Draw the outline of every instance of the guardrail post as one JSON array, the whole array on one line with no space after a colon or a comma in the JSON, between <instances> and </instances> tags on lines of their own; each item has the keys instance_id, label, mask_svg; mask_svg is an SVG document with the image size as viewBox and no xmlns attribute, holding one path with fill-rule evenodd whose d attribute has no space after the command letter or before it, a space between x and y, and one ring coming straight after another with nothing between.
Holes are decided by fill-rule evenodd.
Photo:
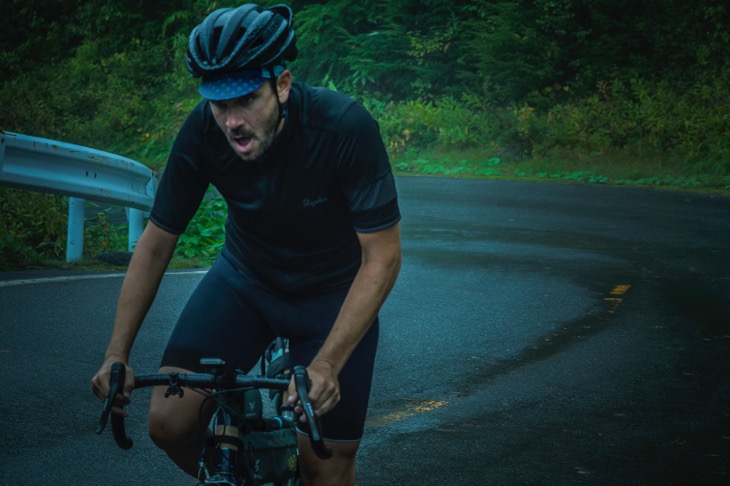
<instances>
[{"instance_id":1,"label":"guardrail post","mask_svg":"<svg viewBox=\"0 0 730 486\"><path fill-rule=\"evenodd\" d=\"M86 199L132 208L127 214L129 224L128 249L132 251L143 231L145 213L152 208L156 187L156 177L152 170L137 162L117 155L82 146L0 130L0 185L60 194L70 196L66 256L66 262L81 260L83 253L84 205Z\"/></svg>"},{"instance_id":2,"label":"guardrail post","mask_svg":"<svg viewBox=\"0 0 730 486\"><path fill-rule=\"evenodd\" d=\"M78 261L82 258L83 250L85 207L85 199L73 197L69 197L68 227L67 234L66 262Z\"/></svg>"},{"instance_id":3,"label":"guardrail post","mask_svg":"<svg viewBox=\"0 0 730 486\"><path fill-rule=\"evenodd\" d=\"M133 252L135 246L142 233L144 226L144 212L138 209L132 208L127 208L128 229L129 227L128 236L128 251Z\"/></svg>"}]
</instances>

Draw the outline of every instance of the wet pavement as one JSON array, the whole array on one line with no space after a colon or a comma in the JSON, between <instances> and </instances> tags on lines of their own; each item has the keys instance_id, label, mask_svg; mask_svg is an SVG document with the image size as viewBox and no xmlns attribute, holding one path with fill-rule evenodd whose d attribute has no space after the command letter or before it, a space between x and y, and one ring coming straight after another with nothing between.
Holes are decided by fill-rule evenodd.
<instances>
[{"instance_id":1,"label":"wet pavement","mask_svg":"<svg viewBox=\"0 0 730 486\"><path fill-rule=\"evenodd\" d=\"M361 485L418 484L730 484L730 199L669 192L575 186L512 184L470 182L454 187L439 180L403 180L406 270L395 295L398 303L386 309L397 324L382 338L408 359L382 359L382 374L411 377L414 382L375 386L372 441L363 443ZM380 389L390 398L380 404Z\"/></svg>"},{"instance_id":2,"label":"wet pavement","mask_svg":"<svg viewBox=\"0 0 730 486\"><path fill-rule=\"evenodd\" d=\"M367 429L359 458L359 486L440 484L459 485L730 484L730 198L685 193L591 186L418 178L399 178L405 262L398 282L382 313L381 341ZM0 411L6 424L0 430L0 484L195 484L173 468L144 435L146 396L136 394L128 431L137 441L132 451L119 451L110 438L94 435L98 403L90 395L88 382L100 361L109 331L121 278L112 274L44 273L0 274ZM131 358L137 370L153 370L182 303L201 276L200 271L168 274Z\"/></svg>"}]
</instances>

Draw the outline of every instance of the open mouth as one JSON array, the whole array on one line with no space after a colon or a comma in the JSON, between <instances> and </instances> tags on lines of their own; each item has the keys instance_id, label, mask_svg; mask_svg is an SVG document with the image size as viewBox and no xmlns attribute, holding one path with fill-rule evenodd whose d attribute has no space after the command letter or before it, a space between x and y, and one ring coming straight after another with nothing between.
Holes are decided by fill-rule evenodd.
<instances>
[{"instance_id":1,"label":"open mouth","mask_svg":"<svg viewBox=\"0 0 730 486\"><path fill-rule=\"evenodd\" d=\"M237 151L243 153L247 153L251 151L253 144L254 139L252 137L243 136L239 137L231 137L231 143Z\"/></svg>"}]
</instances>

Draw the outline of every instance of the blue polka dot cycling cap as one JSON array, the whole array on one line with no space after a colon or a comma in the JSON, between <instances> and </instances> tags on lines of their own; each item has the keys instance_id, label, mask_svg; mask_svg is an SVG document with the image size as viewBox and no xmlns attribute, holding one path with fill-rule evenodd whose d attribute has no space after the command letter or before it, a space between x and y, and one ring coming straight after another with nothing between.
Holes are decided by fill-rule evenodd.
<instances>
[{"instance_id":1,"label":"blue polka dot cycling cap","mask_svg":"<svg viewBox=\"0 0 730 486\"><path fill-rule=\"evenodd\" d=\"M272 74L277 77L284 70L284 66L276 66L272 69L261 69L261 68L220 73L208 74L203 76L202 82L199 88L199 92L205 99L217 101L233 99L245 96L256 90L263 85L265 79L271 78Z\"/></svg>"}]
</instances>

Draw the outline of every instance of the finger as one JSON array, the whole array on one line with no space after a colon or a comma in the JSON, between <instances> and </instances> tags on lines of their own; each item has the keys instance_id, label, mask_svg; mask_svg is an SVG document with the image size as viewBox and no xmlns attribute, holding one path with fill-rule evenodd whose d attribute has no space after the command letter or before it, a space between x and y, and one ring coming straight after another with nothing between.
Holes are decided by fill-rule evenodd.
<instances>
[{"instance_id":1,"label":"finger","mask_svg":"<svg viewBox=\"0 0 730 486\"><path fill-rule=\"evenodd\" d=\"M102 401L106 399L107 392L100 382L96 376L91 382L91 389L94 395L101 399Z\"/></svg>"},{"instance_id":2,"label":"finger","mask_svg":"<svg viewBox=\"0 0 730 486\"><path fill-rule=\"evenodd\" d=\"M293 375L292 377L289 384L288 391L288 402L291 406L292 405L296 404L298 400L298 396L296 391L296 387Z\"/></svg>"},{"instance_id":3,"label":"finger","mask_svg":"<svg viewBox=\"0 0 730 486\"><path fill-rule=\"evenodd\" d=\"M127 368L125 376L125 383L123 393L124 397L130 397L132 392L134 388L134 373L131 368Z\"/></svg>"},{"instance_id":4,"label":"finger","mask_svg":"<svg viewBox=\"0 0 730 486\"><path fill-rule=\"evenodd\" d=\"M332 395L326 400L321 403L318 403L314 411L317 416L321 416L327 413L333 409L340 401L340 397L338 393Z\"/></svg>"},{"instance_id":5,"label":"finger","mask_svg":"<svg viewBox=\"0 0 730 486\"><path fill-rule=\"evenodd\" d=\"M334 397L339 395L339 388L336 381L321 380L321 381L314 383L308 395L314 408L320 408Z\"/></svg>"},{"instance_id":6,"label":"finger","mask_svg":"<svg viewBox=\"0 0 730 486\"><path fill-rule=\"evenodd\" d=\"M313 401L312 404L312 410L317 417L320 417L329 412L336 406L340 399L339 394L336 394L325 400L320 400L316 407ZM300 419L301 422L306 423L307 419L304 413L304 410L300 403L295 409L296 414L301 414Z\"/></svg>"},{"instance_id":7,"label":"finger","mask_svg":"<svg viewBox=\"0 0 730 486\"><path fill-rule=\"evenodd\" d=\"M310 374L311 381L311 385L308 391L307 397L312 404L314 406L318 401L323 400L323 396L326 391L326 382L319 377L316 373Z\"/></svg>"},{"instance_id":8,"label":"finger","mask_svg":"<svg viewBox=\"0 0 730 486\"><path fill-rule=\"evenodd\" d=\"M111 409L112 414L124 416L122 417L128 417L129 415L128 411L122 407L114 406Z\"/></svg>"}]
</instances>

